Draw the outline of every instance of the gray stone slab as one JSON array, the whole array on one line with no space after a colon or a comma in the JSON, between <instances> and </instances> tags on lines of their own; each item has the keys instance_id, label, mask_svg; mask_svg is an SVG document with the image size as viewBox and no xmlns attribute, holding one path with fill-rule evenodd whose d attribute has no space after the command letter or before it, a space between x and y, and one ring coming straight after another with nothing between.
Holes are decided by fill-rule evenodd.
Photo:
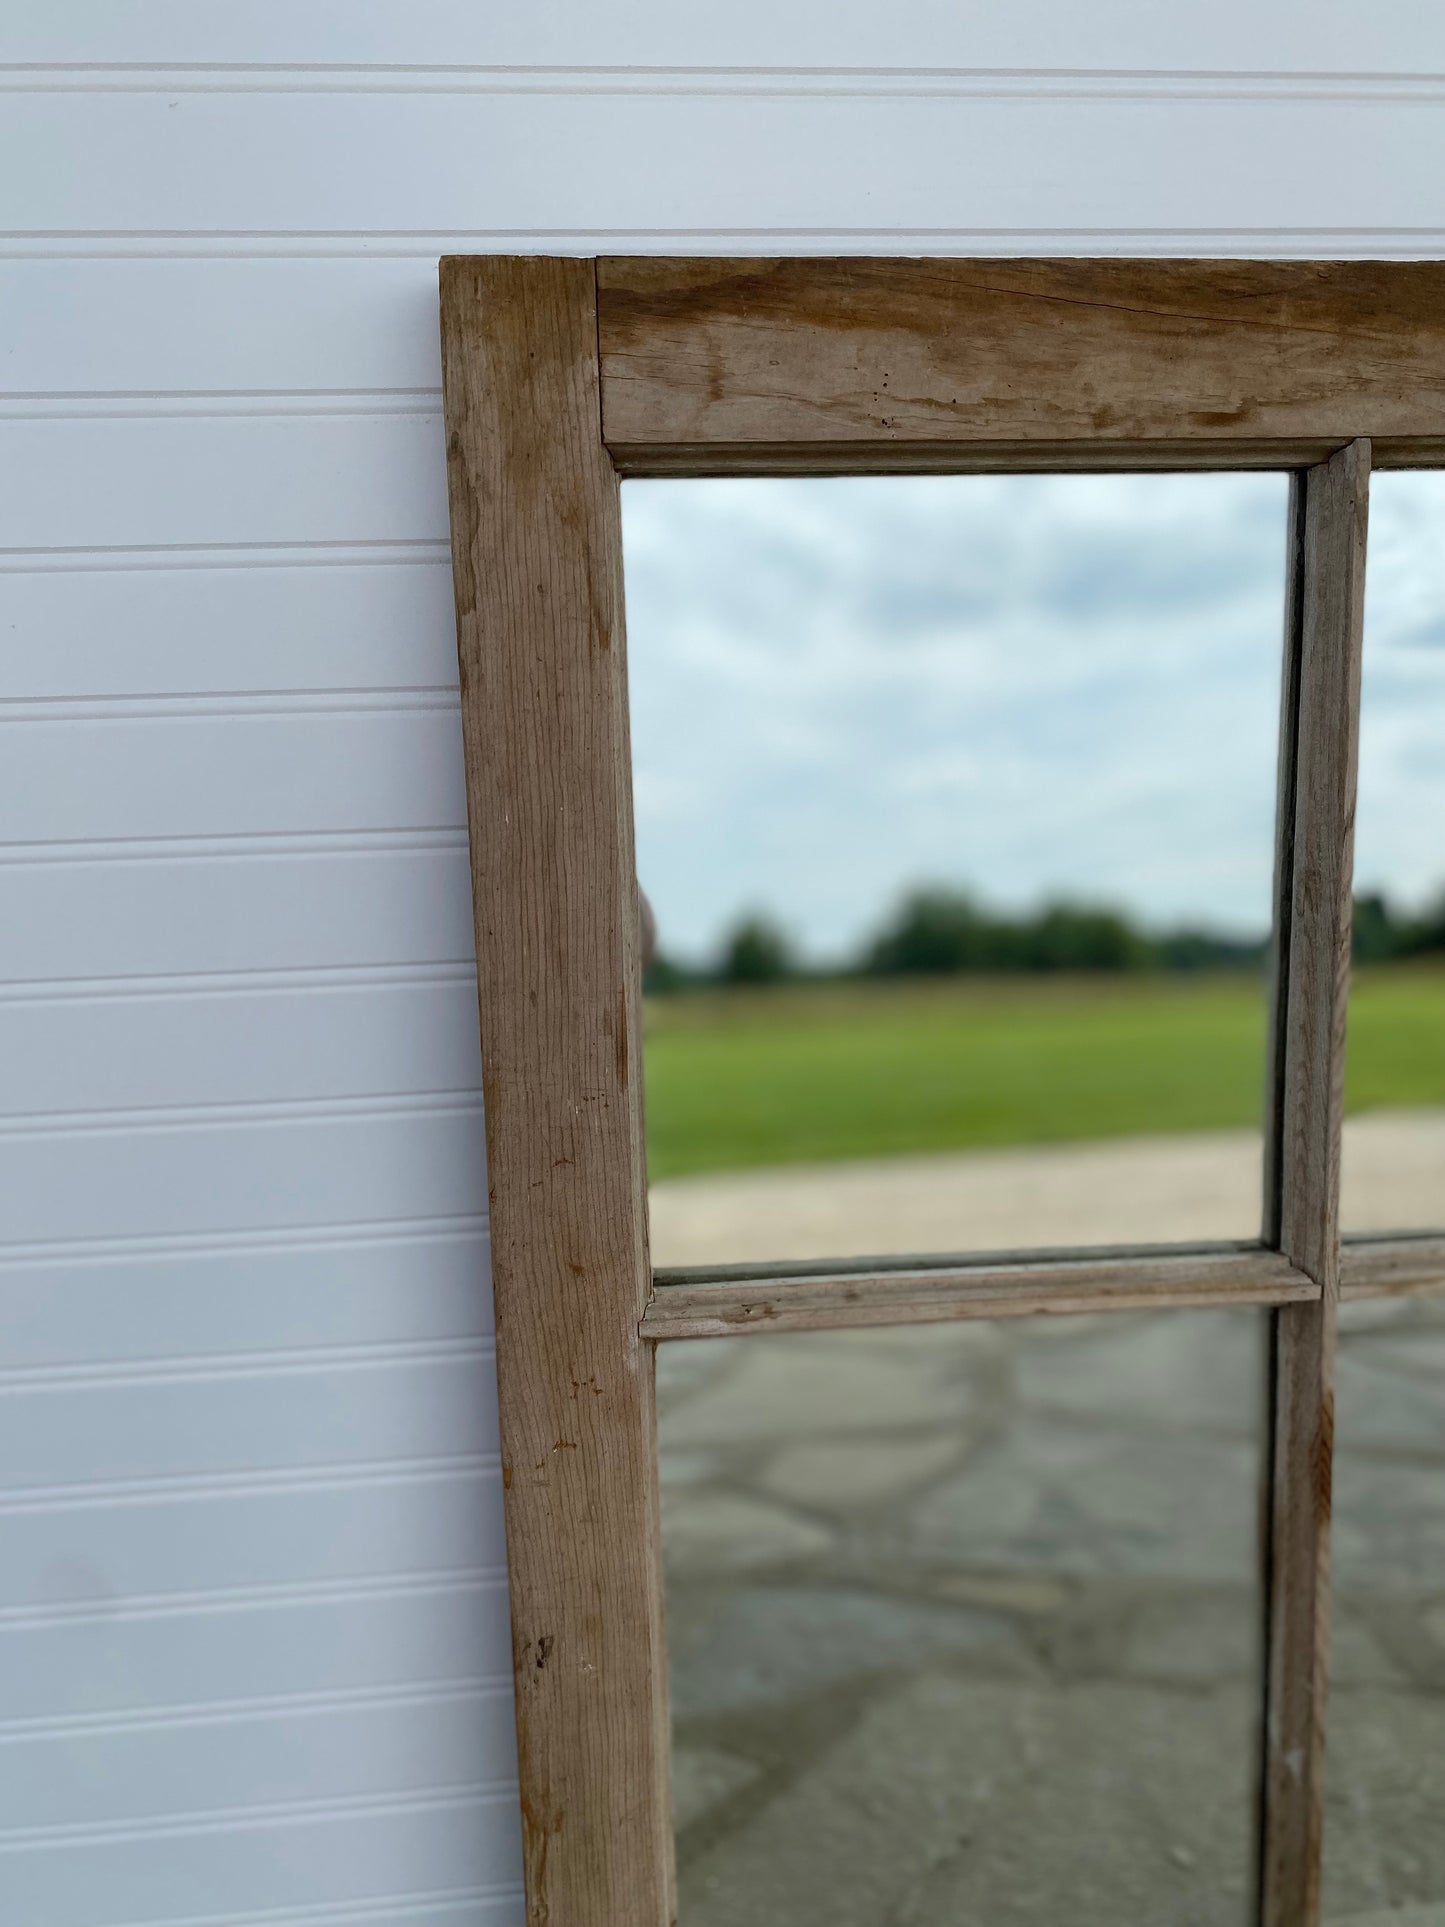
<instances>
[{"instance_id":1,"label":"gray stone slab","mask_svg":"<svg viewBox=\"0 0 1445 1927\"><path fill-rule=\"evenodd\" d=\"M798 1586L793 1588L748 1587L722 1598L710 1615L691 1614L688 1636L671 1641L672 1708L676 1719L785 1708L789 1703L892 1670L914 1671L951 1658L975 1658L996 1676L1030 1667L1009 1618L973 1607L899 1599L854 1589Z\"/></svg>"},{"instance_id":2,"label":"gray stone slab","mask_svg":"<svg viewBox=\"0 0 1445 1927\"><path fill-rule=\"evenodd\" d=\"M1113 1685L1054 1688L923 1676L877 1698L827 1753L750 1820L683 1870L683 1921L694 1927L1063 1927L1244 1927L1249 1860L1252 1695L1170 1694Z\"/></svg>"},{"instance_id":3,"label":"gray stone slab","mask_svg":"<svg viewBox=\"0 0 1445 1927\"><path fill-rule=\"evenodd\" d=\"M1326 1910L1323 1915L1323 1927L1445 1927L1445 1902L1438 1905L1410 1906L1379 1911L1373 1910L1366 1914L1351 1913L1347 1916L1334 1914Z\"/></svg>"},{"instance_id":4,"label":"gray stone slab","mask_svg":"<svg viewBox=\"0 0 1445 1927\"><path fill-rule=\"evenodd\" d=\"M1130 1434L1060 1422L1042 1415L1019 1423L979 1452L957 1475L933 1488L914 1511L918 1542L964 1565L1097 1574L1128 1574L1249 1585L1257 1580L1256 1525L1258 1453L1253 1442L1193 1434L1160 1434L1142 1442Z\"/></svg>"},{"instance_id":5,"label":"gray stone slab","mask_svg":"<svg viewBox=\"0 0 1445 1927\"><path fill-rule=\"evenodd\" d=\"M758 1769L754 1763L717 1746L674 1744L672 1759L672 1799L674 1828L679 1831L710 1814L724 1801L757 1779Z\"/></svg>"},{"instance_id":6,"label":"gray stone slab","mask_svg":"<svg viewBox=\"0 0 1445 1927\"><path fill-rule=\"evenodd\" d=\"M1357 1343L1340 1346L1337 1365L1336 1450L1341 1456L1374 1449L1410 1451L1435 1456L1445 1476L1445 1359L1437 1372L1421 1372L1416 1361L1404 1362L1396 1348Z\"/></svg>"},{"instance_id":7,"label":"gray stone slab","mask_svg":"<svg viewBox=\"0 0 1445 1927\"><path fill-rule=\"evenodd\" d=\"M1123 1625L1117 1648L1117 1670L1120 1677L1178 1685L1233 1683L1262 1693L1262 1599L1258 1587L1238 1587L1226 1589L1139 1589L1116 1611Z\"/></svg>"},{"instance_id":8,"label":"gray stone slab","mask_svg":"<svg viewBox=\"0 0 1445 1927\"><path fill-rule=\"evenodd\" d=\"M967 1379L959 1374L953 1354L929 1349L926 1330L913 1350L875 1344L871 1332L761 1336L714 1342L736 1351L729 1368L665 1415L659 1428L663 1451L751 1441L786 1443L821 1437L856 1437L875 1431L962 1426L970 1403Z\"/></svg>"},{"instance_id":9,"label":"gray stone slab","mask_svg":"<svg viewBox=\"0 0 1445 1927\"><path fill-rule=\"evenodd\" d=\"M662 1498L664 1562L687 1573L742 1573L815 1556L829 1549L831 1542L827 1529L786 1509L757 1498L697 1486L664 1484Z\"/></svg>"},{"instance_id":10,"label":"gray stone slab","mask_svg":"<svg viewBox=\"0 0 1445 1927\"><path fill-rule=\"evenodd\" d=\"M1351 1916L1384 1910L1445 1910L1445 1694L1371 1689L1351 1690L1337 1686L1330 1696L1323 1887L1325 1919L1339 1927ZM1392 1927L1400 1927L1398 1914L1391 1914ZM1408 1911L1403 1920L1416 1927Z\"/></svg>"},{"instance_id":11,"label":"gray stone slab","mask_svg":"<svg viewBox=\"0 0 1445 1927\"><path fill-rule=\"evenodd\" d=\"M947 1431L937 1436L894 1436L871 1439L821 1441L790 1446L775 1453L758 1476L761 1487L786 1501L845 1515L890 1503L898 1505L948 1468L960 1457L960 1442Z\"/></svg>"},{"instance_id":12,"label":"gray stone slab","mask_svg":"<svg viewBox=\"0 0 1445 1927\"><path fill-rule=\"evenodd\" d=\"M1115 1315L1100 1319L1056 1321L1061 1334L1073 1342L1046 1345L1031 1341L1032 1332L1018 1345L1015 1367L1018 1396L1026 1408L1038 1406L1105 1423L1231 1431L1257 1436L1264 1407L1265 1327L1262 1315L1250 1307L1219 1310Z\"/></svg>"},{"instance_id":13,"label":"gray stone slab","mask_svg":"<svg viewBox=\"0 0 1445 1927\"><path fill-rule=\"evenodd\" d=\"M1359 1591L1445 1588L1445 1465L1396 1457L1371 1457L1351 1451L1343 1439L1335 1460L1332 1565L1337 1585Z\"/></svg>"}]
</instances>

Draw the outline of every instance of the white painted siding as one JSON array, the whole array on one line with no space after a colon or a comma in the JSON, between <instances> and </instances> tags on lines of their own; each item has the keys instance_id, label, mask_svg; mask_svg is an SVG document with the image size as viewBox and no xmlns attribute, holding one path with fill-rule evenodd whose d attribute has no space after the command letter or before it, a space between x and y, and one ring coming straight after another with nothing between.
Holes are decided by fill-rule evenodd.
<instances>
[{"instance_id":1,"label":"white painted siding","mask_svg":"<svg viewBox=\"0 0 1445 1927\"><path fill-rule=\"evenodd\" d=\"M485 1182L438 395L434 259L454 248L1434 255L1445 252L1445 15L1414 0L1166 7L1144 0L843 4L480 6L460 0L21 1L0 29L0 1061L0 1918L21 1927L516 1927L521 1918L485 1229Z\"/></svg>"}]
</instances>

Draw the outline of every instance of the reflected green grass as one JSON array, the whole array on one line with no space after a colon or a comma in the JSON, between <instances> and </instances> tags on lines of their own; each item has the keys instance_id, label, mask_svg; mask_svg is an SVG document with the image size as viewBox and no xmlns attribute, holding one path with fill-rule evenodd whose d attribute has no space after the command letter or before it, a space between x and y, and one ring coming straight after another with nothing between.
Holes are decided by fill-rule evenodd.
<instances>
[{"instance_id":1,"label":"reflected green grass","mask_svg":"<svg viewBox=\"0 0 1445 1927\"><path fill-rule=\"evenodd\" d=\"M645 1014L649 1164L652 1177L744 1167L1258 1125L1261 1116L1266 1042L1266 995L1256 973L791 986L772 990L713 992L650 1000ZM1445 1103L1445 968L1393 967L1361 971L1351 998L1348 1107Z\"/></svg>"}]
</instances>

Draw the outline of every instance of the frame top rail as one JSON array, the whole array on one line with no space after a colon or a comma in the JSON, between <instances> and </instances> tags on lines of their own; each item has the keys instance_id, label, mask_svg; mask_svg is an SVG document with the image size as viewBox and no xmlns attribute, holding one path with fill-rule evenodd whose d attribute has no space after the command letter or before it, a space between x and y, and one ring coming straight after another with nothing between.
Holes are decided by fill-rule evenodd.
<instances>
[{"instance_id":1,"label":"frame top rail","mask_svg":"<svg viewBox=\"0 0 1445 1927\"><path fill-rule=\"evenodd\" d=\"M1445 263L1168 260L799 259L612 257L597 260L603 438L624 473L797 469L1297 466L1318 461L1358 436L1374 440L1376 467L1445 463Z\"/></svg>"}]
</instances>

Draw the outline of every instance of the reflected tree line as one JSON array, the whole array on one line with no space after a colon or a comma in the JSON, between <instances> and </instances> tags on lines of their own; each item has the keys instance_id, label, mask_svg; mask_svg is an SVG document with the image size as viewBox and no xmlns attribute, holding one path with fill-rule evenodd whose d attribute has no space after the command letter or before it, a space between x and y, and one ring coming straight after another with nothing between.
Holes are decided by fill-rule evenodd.
<instances>
[{"instance_id":1,"label":"reflected tree line","mask_svg":"<svg viewBox=\"0 0 1445 1927\"><path fill-rule=\"evenodd\" d=\"M702 964L682 963L658 948L645 975L645 989L660 994L721 985L754 986L807 981L1062 973L1181 972L1259 967L1267 956L1268 938L1239 937L1189 923L1161 931L1146 929L1116 907L1057 899L1030 913L1011 915L988 908L967 890L930 885L907 893L885 924L853 956L825 969L804 962L782 922L763 911L743 915L725 934L713 958ZM1398 911L1381 892L1356 897L1354 909L1354 955L1359 963L1383 963L1445 953L1445 893L1419 915Z\"/></svg>"}]
</instances>

